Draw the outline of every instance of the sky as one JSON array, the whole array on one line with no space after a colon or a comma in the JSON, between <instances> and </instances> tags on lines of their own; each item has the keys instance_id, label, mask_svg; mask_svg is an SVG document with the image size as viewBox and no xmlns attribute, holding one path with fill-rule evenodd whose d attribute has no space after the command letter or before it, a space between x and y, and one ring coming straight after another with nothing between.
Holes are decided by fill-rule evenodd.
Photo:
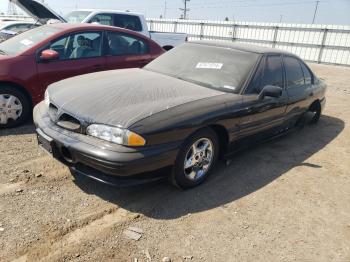
<instances>
[{"instance_id":1,"label":"sky","mask_svg":"<svg viewBox=\"0 0 350 262\"><path fill-rule=\"evenodd\" d=\"M189 19L214 20L223 20L227 17L229 20L258 22L278 22L281 20L286 23L311 23L313 19L316 4L316 0L191 0L188 2L189 14ZM161 16L168 18L179 18L181 14L180 8L184 8L183 0L131 0L127 1L117 0L50 0L45 0L45 3L49 5L52 9L61 14L65 14L72 10L84 8L114 9L119 10L128 10L142 13L151 18L156 18ZM350 25L350 0L320 0L319 3L315 20L315 24L329 24ZM8 0L0 0L0 12L7 12ZM167 7L165 10L165 2Z\"/></svg>"}]
</instances>

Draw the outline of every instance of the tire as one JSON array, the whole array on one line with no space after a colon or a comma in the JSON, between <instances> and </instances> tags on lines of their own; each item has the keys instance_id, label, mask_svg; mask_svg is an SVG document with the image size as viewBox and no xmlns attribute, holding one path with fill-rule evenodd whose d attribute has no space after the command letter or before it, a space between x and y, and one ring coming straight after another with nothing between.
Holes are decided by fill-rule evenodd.
<instances>
[{"instance_id":1,"label":"tire","mask_svg":"<svg viewBox=\"0 0 350 262\"><path fill-rule=\"evenodd\" d=\"M314 115L312 119L311 119L309 123L314 125L318 123L321 115L321 106L319 102L314 102L316 103L313 103L310 107L309 111L314 113Z\"/></svg>"},{"instance_id":2,"label":"tire","mask_svg":"<svg viewBox=\"0 0 350 262\"><path fill-rule=\"evenodd\" d=\"M169 51L175 47L171 46L165 46L162 48L166 51Z\"/></svg>"},{"instance_id":3,"label":"tire","mask_svg":"<svg viewBox=\"0 0 350 262\"><path fill-rule=\"evenodd\" d=\"M169 179L172 184L182 189L186 189L196 187L205 181L217 162L219 150L219 141L215 132L209 128L205 128L196 132L188 138L186 139L179 152L171 175ZM187 158L187 165L193 167L186 168L185 163ZM196 149L196 153L195 155L193 145Z\"/></svg>"},{"instance_id":4,"label":"tire","mask_svg":"<svg viewBox=\"0 0 350 262\"><path fill-rule=\"evenodd\" d=\"M31 112L31 104L27 96L23 92L19 90L14 87L6 86L0 86L0 128L9 128L16 127L24 123L28 119Z\"/></svg>"}]
</instances>

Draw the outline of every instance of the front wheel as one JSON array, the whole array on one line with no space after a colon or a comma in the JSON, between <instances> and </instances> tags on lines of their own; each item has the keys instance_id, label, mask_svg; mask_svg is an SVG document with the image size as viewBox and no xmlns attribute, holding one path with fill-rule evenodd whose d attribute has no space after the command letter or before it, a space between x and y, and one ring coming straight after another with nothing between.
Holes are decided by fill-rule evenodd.
<instances>
[{"instance_id":1,"label":"front wheel","mask_svg":"<svg viewBox=\"0 0 350 262\"><path fill-rule=\"evenodd\" d=\"M175 185L183 189L195 187L204 182L217 162L219 149L219 145L218 138L215 132L208 128L206 128L198 131L187 139L180 150L176 160L170 180Z\"/></svg>"},{"instance_id":2,"label":"front wheel","mask_svg":"<svg viewBox=\"0 0 350 262\"><path fill-rule=\"evenodd\" d=\"M28 119L31 110L30 103L26 95L22 92L12 87L0 87L0 128L8 128L18 126Z\"/></svg>"}]
</instances>

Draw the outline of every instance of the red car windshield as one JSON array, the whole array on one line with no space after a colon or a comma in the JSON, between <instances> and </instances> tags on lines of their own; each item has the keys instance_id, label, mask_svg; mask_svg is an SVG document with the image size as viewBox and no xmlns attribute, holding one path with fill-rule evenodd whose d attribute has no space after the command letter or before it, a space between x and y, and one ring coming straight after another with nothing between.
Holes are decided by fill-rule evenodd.
<instances>
[{"instance_id":1,"label":"red car windshield","mask_svg":"<svg viewBox=\"0 0 350 262\"><path fill-rule=\"evenodd\" d=\"M1 43L0 44L0 53L8 55L16 55L25 51L44 40L62 30L60 28L52 26L42 26L25 32L7 40Z\"/></svg>"}]
</instances>

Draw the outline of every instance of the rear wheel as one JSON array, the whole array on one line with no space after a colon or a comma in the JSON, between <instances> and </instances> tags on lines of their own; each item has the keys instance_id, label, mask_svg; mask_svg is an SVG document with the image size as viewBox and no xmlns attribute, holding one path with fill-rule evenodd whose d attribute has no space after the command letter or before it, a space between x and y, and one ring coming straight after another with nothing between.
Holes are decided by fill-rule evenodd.
<instances>
[{"instance_id":1,"label":"rear wheel","mask_svg":"<svg viewBox=\"0 0 350 262\"><path fill-rule=\"evenodd\" d=\"M310 106L309 111L313 113L313 116L311 120L310 119L310 124L317 124L319 121L321 114L321 106L319 102L317 102L319 101L315 102Z\"/></svg>"},{"instance_id":2,"label":"rear wheel","mask_svg":"<svg viewBox=\"0 0 350 262\"><path fill-rule=\"evenodd\" d=\"M29 115L30 115L31 109L30 103L26 95L22 92L13 87L2 87L1 85L0 90L0 128L6 128L18 126L28 119Z\"/></svg>"},{"instance_id":3,"label":"rear wheel","mask_svg":"<svg viewBox=\"0 0 350 262\"><path fill-rule=\"evenodd\" d=\"M217 136L215 132L208 128L200 130L188 138L180 150L176 160L170 180L175 185L184 189L194 187L204 182L217 162L219 149L219 144Z\"/></svg>"}]
</instances>

